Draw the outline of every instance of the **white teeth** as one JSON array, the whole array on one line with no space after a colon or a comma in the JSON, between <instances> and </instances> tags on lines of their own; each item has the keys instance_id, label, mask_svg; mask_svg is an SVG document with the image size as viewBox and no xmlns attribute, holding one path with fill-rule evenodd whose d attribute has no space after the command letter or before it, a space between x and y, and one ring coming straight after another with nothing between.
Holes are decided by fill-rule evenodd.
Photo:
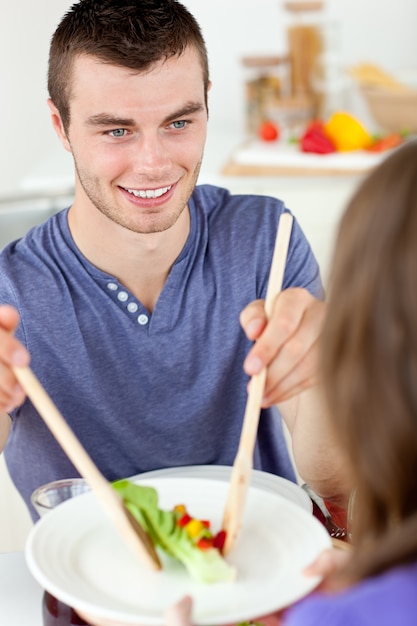
<instances>
[{"instance_id":1,"label":"white teeth","mask_svg":"<svg viewBox=\"0 0 417 626\"><path fill-rule=\"evenodd\" d=\"M167 187L157 189L141 190L127 189L128 192L132 194L136 197L147 198L156 198L161 196L171 189L172 185Z\"/></svg>"}]
</instances>

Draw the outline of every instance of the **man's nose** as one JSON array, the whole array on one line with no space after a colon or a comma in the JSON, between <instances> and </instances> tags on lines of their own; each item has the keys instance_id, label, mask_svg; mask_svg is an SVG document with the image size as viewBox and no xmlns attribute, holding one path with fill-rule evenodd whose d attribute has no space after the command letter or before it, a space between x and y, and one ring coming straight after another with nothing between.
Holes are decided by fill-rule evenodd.
<instances>
[{"instance_id":1,"label":"man's nose","mask_svg":"<svg viewBox=\"0 0 417 626\"><path fill-rule=\"evenodd\" d=\"M164 141L162 137L156 133L146 135L142 135L135 144L133 148L133 155L132 157L135 171L147 173L157 173L162 172L168 168L171 163L171 159Z\"/></svg>"}]
</instances>

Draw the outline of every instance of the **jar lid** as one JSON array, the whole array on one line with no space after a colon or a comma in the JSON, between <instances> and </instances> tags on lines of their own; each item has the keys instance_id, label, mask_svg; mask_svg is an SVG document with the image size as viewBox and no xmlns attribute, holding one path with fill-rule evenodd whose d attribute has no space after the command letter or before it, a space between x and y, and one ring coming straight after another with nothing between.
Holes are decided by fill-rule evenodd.
<instances>
[{"instance_id":1,"label":"jar lid","mask_svg":"<svg viewBox=\"0 0 417 626\"><path fill-rule=\"evenodd\" d=\"M290 59L289 55L275 56L246 56L241 59L242 64L246 67L266 67L278 65L285 63L289 63Z\"/></svg>"},{"instance_id":2,"label":"jar lid","mask_svg":"<svg viewBox=\"0 0 417 626\"><path fill-rule=\"evenodd\" d=\"M284 2L284 8L289 11L294 12L301 12L322 10L324 6L324 2L320 1L299 1L296 0Z\"/></svg>"}]
</instances>

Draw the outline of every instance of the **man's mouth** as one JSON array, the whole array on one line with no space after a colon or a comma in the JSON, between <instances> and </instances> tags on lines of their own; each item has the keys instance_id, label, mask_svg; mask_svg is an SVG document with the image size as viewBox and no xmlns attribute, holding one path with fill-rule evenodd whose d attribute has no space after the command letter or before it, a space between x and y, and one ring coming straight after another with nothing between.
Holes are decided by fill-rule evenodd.
<instances>
[{"instance_id":1,"label":"man's mouth","mask_svg":"<svg viewBox=\"0 0 417 626\"><path fill-rule=\"evenodd\" d=\"M155 189L139 189L141 190L124 188L127 192L137 197L150 199L154 198L158 198L162 196L169 191L172 187L172 185L168 186Z\"/></svg>"}]
</instances>

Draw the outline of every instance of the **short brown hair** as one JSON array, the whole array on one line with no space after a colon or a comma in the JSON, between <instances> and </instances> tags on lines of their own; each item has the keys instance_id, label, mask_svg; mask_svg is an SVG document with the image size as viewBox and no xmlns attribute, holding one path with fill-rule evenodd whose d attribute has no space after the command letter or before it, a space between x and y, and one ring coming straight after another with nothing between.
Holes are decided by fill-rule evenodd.
<instances>
[{"instance_id":1,"label":"short brown hair","mask_svg":"<svg viewBox=\"0 0 417 626\"><path fill-rule=\"evenodd\" d=\"M343 445L349 454L356 489L354 512L353 540L358 549L351 566L354 578L359 579L417 558L417 141L409 141L389 156L362 182L342 218L336 242L330 284L329 307L322 340L322 361L326 395L332 421Z\"/></svg>"},{"instance_id":2,"label":"short brown hair","mask_svg":"<svg viewBox=\"0 0 417 626\"><path fill-rule=\"evenodd\" d=\"M60 22L52 38L49 57L48 82L49 95L60 113L64 128L68 128L70 117L71 74L74 58L83 54L93 56L105 63L128 68L140 72L147 70L157 61L180 55L189 46L195 46L200 56L207 105L207 95L209 80L209 72L206 46L199 26L195 19L183 5L175 0L80 0L71 7Z\"/></svg>"}]
</instances>

